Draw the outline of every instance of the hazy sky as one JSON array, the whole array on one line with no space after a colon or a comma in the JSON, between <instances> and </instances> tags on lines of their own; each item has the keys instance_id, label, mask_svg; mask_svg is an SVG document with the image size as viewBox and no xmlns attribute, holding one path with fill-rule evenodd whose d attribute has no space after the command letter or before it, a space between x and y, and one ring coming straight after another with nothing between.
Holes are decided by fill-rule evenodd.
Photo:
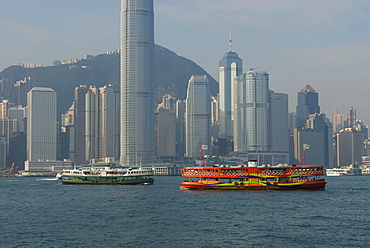
<instances>
[{"instance_id":1,"label":"hazy sky","mask_svg":"<svg viewBox=\"0 0 370 248\"><path fill-rule=\"evenodd\" d=\"M306 84L310 84L319 94L321 108L331 119L331 112L335 109L346 117L346 112L352 105L357 111L357 117L370 125L370 26L370 0L154 0L155 8L155 39L156 43L192 60L201 66L217 79L217 69L219 60L228 49L229 32L233 34L233 49L244 61L244 72L250 68L259 67L270 74L270 89L289 94L290 110L295 111L297 94ZM120 0L1 0L0 17L0 71L18 61L51 65L53 60L74 57L81 59L85 54L95 55L119 48Z\"/></svg>"}]
</instances>

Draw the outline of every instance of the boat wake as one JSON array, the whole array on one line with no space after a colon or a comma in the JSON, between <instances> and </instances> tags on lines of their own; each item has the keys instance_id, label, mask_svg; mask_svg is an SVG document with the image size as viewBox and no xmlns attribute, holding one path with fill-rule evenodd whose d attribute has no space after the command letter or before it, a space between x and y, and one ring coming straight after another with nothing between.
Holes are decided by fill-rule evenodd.
<instances>
[{"instance_id":1,"label":"boat wake","mask_svg":"<svg viewBox=\"0 0 370 248\"><path fill-rule=\"evenodd\" d=\"M41 179L37 179L36 181L55 181L60 179L57 178L45 178Z\"/></svg>"}]
</instances>

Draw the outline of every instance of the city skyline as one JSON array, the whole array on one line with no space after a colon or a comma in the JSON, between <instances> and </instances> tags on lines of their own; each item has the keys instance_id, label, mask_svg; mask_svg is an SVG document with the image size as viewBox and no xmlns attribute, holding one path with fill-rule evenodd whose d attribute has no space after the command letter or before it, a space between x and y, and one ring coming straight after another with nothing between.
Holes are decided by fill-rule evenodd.
<instances>
[{"instance_id":1,"label":"city skyline","mask_svg":"<svg viewBox=\"0 0 370 248\"><path fill-rule=\"evenodd\" d=\"M357 108L357 117L369 123L370 116L366 108L366 84L370 78L370 73L366 67L370 59L365 52L370 49L370 34L365 32L370 16L370 1L312 1L305 3L286 0L277 3L273 1L250 1L232 0L226 5L219 0L187 1L177 2L166 0L157 0L154 7L157 14L155 21L156 43L194 61L201 66L217 80L217 63L228 47L229 32L233 32L233 48L245 62L243 70L260 66L269 73L277 91L288 93L289 99L290 111L295 111L296 101L296 94L304 85L309 84L321 95L320 104L324 113L331 113L334 109L344 116L350 106ZM87 54L95 55L119 48L119 16L120 0L112 1L85 0L73 1L73 8L69 5L72 1L54 2L43 0L28 1L20 0L3 3L0 12L0 32L8 38L1 41L0 71L18 61L51 65L53 60L74 57L80 58ZM193 42L193 34L199 38Z\"/></svg>"}]
</instances>

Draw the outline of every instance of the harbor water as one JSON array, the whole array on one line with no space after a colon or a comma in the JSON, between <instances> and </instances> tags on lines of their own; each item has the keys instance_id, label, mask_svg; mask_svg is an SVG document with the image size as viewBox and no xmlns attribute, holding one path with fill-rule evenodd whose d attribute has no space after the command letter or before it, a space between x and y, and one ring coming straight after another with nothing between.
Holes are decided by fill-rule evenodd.
<instances>
[{"instance_id":1,"label":"harbor water","mask_svg":"<svg viewBox=\"0 0 370 248\"><path fill-rule=\"evenodd\" d=\"M181 177L155 177L154 185L141 186L103 185L62 185L61 181L44 178L0 178L0 247L208 247L370 247L370 176L358 176L326 177L328 184L325 191L218 191L180 190Z\"/></svg>"}]
</instances>

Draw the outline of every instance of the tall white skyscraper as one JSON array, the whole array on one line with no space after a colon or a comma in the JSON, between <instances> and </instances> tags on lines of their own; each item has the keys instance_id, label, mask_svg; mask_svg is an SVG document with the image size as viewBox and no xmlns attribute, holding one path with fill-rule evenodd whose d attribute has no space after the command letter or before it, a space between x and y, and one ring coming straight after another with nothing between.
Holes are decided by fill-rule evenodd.
<instances>
[{"instance_id":1,"label":"tall white skyscraper","mask_svg":"<svg viewBox=\"0 0 370 248\"><path fill-rule=\"evenodd\" d=\"M235 110L234 133L234 151L246 152L248 151L255 152L270 151L270 121L269 100L270 102L269 77L267 72L259 72L251 70L246 73L238 77L234 82L235 85L234 98L236 108Z\"/></svg>"},{"instance_id":2,"label":"tall white skyscraper","mask_svg":"<svg viewBox=\"0 0 370 248\"><path fill-rule=\"evenodd\" d=\"M207 154L212 155L211 135L210 128L211 130L211 100L209 84L208 80L206 76L192 76L189 81L188 85L186 103L186 150L185 157L200 157L200 149L201 145L208 146Z\"/></svg>"},{"instance_id":3,"label":"tall white skyscraper","mask_svg":"<svg viewBox=\"0 0 370 248\"><path fill-rule=\"evenodd\" d=\"M33 87L27 94L27 109L26 113L27 119L27 160L32 161L45 160L55 161L57 157L57 123L56 119L57 115L57 98L56 93L53 89L46 87Z\"/></svg>"},{"instance_id":4,"label":"tall white skyscraper","mask_svg":"<svg viewBox=\"0 0 370 248\"><path fill-rule=\"evenodd\" d=\"M223 58L219 62L219 107L220 111L219 115L220 125L220 130L219 137L222 138L229 138L229 139L233 136L232 125L234 107L233 106L233 95L234 97L233 88L233 84L234 78L242 74L242 60L238 56L238 54L233 51L231 45L231 40L230 43L230 48L228 52L224 54Z\"/></svg>"},{"instance_id":5,"label":"tall white skyscraper","mask_svg":"<svg viewBox=\"0 0 370 248\"><path fill-rule=\"evenodd\" d=\"M153 0L121 0L121 80L121 139L120 162L124 165L153 162L155 154L154 141L154 98L152 77L153 71L154 39L154 23Z\"/></svg>"}]
</instances>

